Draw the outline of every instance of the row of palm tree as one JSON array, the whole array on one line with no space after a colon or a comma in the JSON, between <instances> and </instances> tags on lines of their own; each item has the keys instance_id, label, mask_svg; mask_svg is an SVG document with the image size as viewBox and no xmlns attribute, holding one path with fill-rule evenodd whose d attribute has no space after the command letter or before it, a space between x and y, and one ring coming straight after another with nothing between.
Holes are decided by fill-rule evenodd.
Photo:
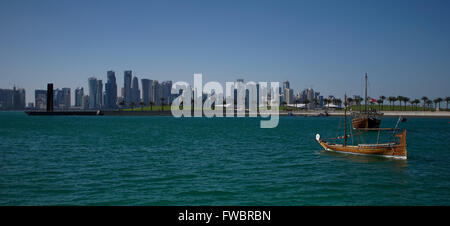
<instances>
[{"instance_id":1,"label":"row of palm tree","mask_svg":"<svg viewBox=\"0 0 450 226\"><path fill-rule=\"evenodd\" d=\"M402 109L402 102L403 104L403 109L407 111L407 103L410 103L412 107L416 110L417 110L422 99L423 106L423 110L428 109L430 109L433 102L440 110L440 104L445 101L447 104L447 110L448 108L448 104L450 101L450 97L446 97L445 99L439 97L432 100L425 96L422 97L421 100L417 99L411 100L410 98L402 96L396 96L398 97L392 96L387 97L383 96L380 96L376 101L377 105L378 104L380 109L383 110L383 105L386 99L389 103L390 107L390 109L394 109L395 103L398 102L398 106ZM360 102L364 99L360 98L356 98L356 100L351 98L347 98L348 103L351 103L349 104L356 102L360 106Z\"/></svg>"},{"instance_id":2,"label":"row of palm tree","mask_svg":"<svg viewBox=\"0 0 450 226\"><path fill-rule=\"evenodd\" d=\"M381 95L376 101L382 111L383 109L385 100L389 101L390 109L394 108L396 101L401 109L403 103L404 110L407 110L407 103L410 103L413 108L417 110L421 101L418 99L410 100L410 98L402 96L392 96L386 97ZM445 99L439 97L432 100L425 96L421 97L423 110L430 109L433 102L440 110L440 104L445 101L448 109L448 105L450 101L450 97L446 97ZM343 101L339 98L325 98L323 101L325 106L329 106L329 104L341 105ZM363 100L364 99L360 97L354 98L348 97L346 100L349 105L355 104L360 107ZM303 103L306 109L311 102L311 101L307 99L303 100L304 101L296 100L295 101L296 104ZM164 104L165 98L160 98L161 102L161 111L163 111L165 103ZM315 109L320 101L316 98L312 102ZM152 100L148 104L150 107L150 112L152 109L155 104ZM133 111L136 104L135 102L130 102L130 106ZM145 104L142 100L139 104L141 107L142 111L145 105ZM119 104L122 108L126 104L122 100ZM286 101L282 101L282 106L286 105Z\"/></svg>"}]
</instances>

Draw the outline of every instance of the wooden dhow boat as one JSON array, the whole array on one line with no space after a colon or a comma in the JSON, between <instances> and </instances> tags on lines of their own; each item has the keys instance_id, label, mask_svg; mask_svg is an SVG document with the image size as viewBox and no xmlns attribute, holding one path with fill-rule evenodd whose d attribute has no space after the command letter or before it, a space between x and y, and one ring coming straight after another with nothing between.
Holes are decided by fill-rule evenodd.
<instances>
[{"instance_id":1,"label":"wooden dhow boat","mask_svg":"<svg viewBox=\"0 0 450 226\"><path fill-rule=\"evenodd\" d=\"M367 109L368 103L367 104L368 99L367 94L367 73L365 73L365 86L364 111L360 110L360 112L353 112L352 115L352 124L354 129L361 128L379 128L383 114L378 112L374 109L370 111Z\"/></svg>"},{"instance_id":2,"label":"wooden dhow boat","mask_svg":"<svg viewBox=\"0 0 450 226\"><path fill-rule=\"evenodd\" d=\"M316 134L316 141L327 151L333 151L352 154L369 155L374 155L386 157L391 157L403 159L407 159L406 140L406 130L402 130L397 128L400 121L400 118L394 128L368 128L356 129L349 131L353 134L347 134L346 105L346 101L344 104L344 136L333 138L327 138L323 139L319 134ZM369 131L377 131L378 133L375 143L361 143L361 135ZM381 132L387 132L388 142L381 142L380 139ZM353 144L356 139L352 137L357 137L357 144ZM351 144L348 143L350 137L351 139ZM374 136L374 133L369 134ZM342 140L342 143L337 141ZM354 136L353 133L357 133Z\"/></svg>"}]
</instances>

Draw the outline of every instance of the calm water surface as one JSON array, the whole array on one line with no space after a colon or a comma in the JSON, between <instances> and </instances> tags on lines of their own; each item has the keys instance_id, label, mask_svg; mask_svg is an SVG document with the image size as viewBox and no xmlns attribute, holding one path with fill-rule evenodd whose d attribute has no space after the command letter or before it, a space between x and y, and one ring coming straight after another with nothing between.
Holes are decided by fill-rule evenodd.
<instances>
[{"instance_id":1,"label":"calm water surface","mask_svg":"<svg viewBox=\"0 0 450 226\"><path fill-rule=\"evenodd\" d=\"M52 117L30 117L21 112L0 112L0 205L450 205L450 152L449 148L450 126L449 119L410 119L401 126L407 129L408 161L324 152L314 139L318 131L323 137L341 135L336 126L343 121L339 118L282 117L276 129L259 129L260 119L248 118L192 118L178 119L171 117L97 117L68 116ZM382 127L393 127L397 119L385 118Z\"/></svg>"}]
</instances>

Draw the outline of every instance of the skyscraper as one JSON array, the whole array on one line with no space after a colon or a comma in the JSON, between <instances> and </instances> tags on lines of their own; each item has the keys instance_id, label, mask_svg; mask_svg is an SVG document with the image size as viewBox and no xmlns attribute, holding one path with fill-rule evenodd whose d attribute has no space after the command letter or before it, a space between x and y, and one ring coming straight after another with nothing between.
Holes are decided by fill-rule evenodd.
<instances>
[{"instance_id":1,"label":"skyscraper","mask_svg":"<svg viewBox=\"0 0 450 226\"><path fill-rule=\"evenodd\" d=\"M282 96L282 101L284 101L289 104L289 96L288 98L289 93L287 93L290 88L290 84L289 81L285 81L283 82L282 93L279 94Z\"/></svg>"},{"instance_id":2,"label":"skyscraper","mask_svg":"<svg viewBox=\"0 0 450 226\"><path fill-rule=\"evenodd\" d=\"M172 98L171 91L172 85L172 81L164 81L161 83L162 93L162 97L164 98L164 102L166 105L171 103L173 99Z\"/></svg>"},{"instance_id":3,"label":"skyscraper","mask_svg":"<svg viewBox=\"0 0 450 226\"><path fill-rule=\"evenodd\" d=\"M138 105L140 101L140 92L138 83L138 79L135 75L135 77L133 77L131 91L132 102L136 103L134 104L137 105Z\"/></svg>"},{"instance_id":4,"label":"skyscraper","mask_svg":"<svg viewBox=\"0 0 450 226\"><path fill-rule=\"evenodd\" d=\"M75 89L75 106L77 107L81 107L82 105L82 99L84 95L84 92L83 87L79 87Z\"/></svg>"},{"instance_id":5,"label":"skyscraper","mask_svg":"<svg viewBox=\"0 0 450 226\"><path fill-rule=\"evenodd\" d=\"M25 89L16 89L16 87L12 88L14 89L0 89L0 109L6 109L10 110L13 109L17 110L26 108L25 107Z\"/></svg>"},{"instance_id":6,"label":"skyscraper","mask_svg":"<svg viewBox=\"0 0 450 226\"><path fill-rule=\"evenodd\" d=\"M94 77L92 77L88 79L89 93L89 108L92 109L96 109L97 105L97 79Z\"/></svg>"},{"instance_id":7,"label":"skyscraper","mask_svg":"<svg viewBox=\"0 0 450 226\"><path fill-rule=\"evenodd\" d=\"M153 101L155 105L160 105L161 103L160 99L162 95L161 88L160 90L160 85L157 80L153 80L152 85L152 101Z\"/></svg>"},{"instance_id":8,"label":"skyscraper","mask_svg":"<svg viewBox=\"0 0 450 226\"><path fill-rule=\"evenodd\" d=\"M89 107L89 97L88 95L84 95L82 98L82 103L81 105L82 109L88 109Z\"/></svg>"},{"instance_id":9,"label":"skyscraper","mask_svg":"<svg viewBox=\"0 0 450 226\"><path fill-rule=\"evenodd\" d=\"M71 106L71 93L70 88L62 88L61 93L61 98L60 107L67 109L68 108Z\"/></svg>"},{"instance_id":10,"label":"skyscraper","mask_svg":"<svg viewBox=\"0 0 450 226\"><path fill-rule=\"evenodd\" d=\"M53 85L52 83L48 83L47 86L47 93L46 97L47 95L46 104L47 102L46 111L48 112L52 112L54 110L53 99Z\"/></svg>"},{"instance_id":11,"label":"skyscraper","mask_svg":"<svg viewBox=\"0 0 450 226\"><path fill-rule=\"evenodd\" d=\"M96 106L97 110L98 108L102 108L103 106L103 85L102 80L97 80L97 85L96 102Z\"/></svg>"},{"instance_id":12,"label":"skyscraper","mask_svg":"<svg viewBox=\"0 0 450 226\"><path fill-rule=\"evenodd\" d=\"M42 110L46 109L46 108L47 90L35 90L35 107L36 109L40 109Z\"/></svg>"},{"instance_id":13,"label":"skyscraper","mask_svg":"<svg viewBox=\"0 0 450 226\"><path fill-rule=\"evenodd\" d=\"M62 90L58 88L59 89L54 89L53 92L53 104L54 108L59 108L63 106L62 102L63 96Z\"/></svg>"},{"instance_id":14,"label":"skyscraper","mask_svg":"<svg viewBox=\"0 0 450 226\"><path fill-rule=\"evenodd\" d=\"M0 89L0 109L12 109L13 107L13 99L14 91L11 89Z\"/></svg>"},{"instance_id":15,"label":"skyscraper","mask_svg":"<svg viewBox=\"0 0 450 226\"><path fill-rule=\"evenodd\" d=\"M151 96L152 98L152 86L153 80L147 79L141 79L142 93L142 100L146 106L147 105L148 105L151 100L152 102Z\"/></svg>"},{"instance_id":16,"label":"skyscraper","mask_svg":"<svg viewBox=\"0 0 450 226\"><path fill-rule=\"evenodd\" d=\"M313 89L311 88L310 87L307 91L307 93L306 97L309 102L309 104L308 108L312 108L314 105L315 93Z\"/></svg>"},{"instance_id":17,"label":"skyscraper","mask_svg":"<svg viewBox=\"0 0 450 226\"><path fill-rule=\"evenodd\" d=\"M107 82L105 85L105 102L104 104L106 108L108 108L112 109L117 107L117 87L115 73L114 71L108 71L107 74Z\"/></svg>"},{"instance_id":18,"label":"skyscraper","mask_svg":"<svg viewBox=\"0 0 450 226\"><path fill-rule=\"evenodd\" d=\"M284 81L283 84L283 90L288 89L290 89L290 85L289 81Z\"/></svg>"},{"instance_id":19,"label":"skyscraper","mask_svg":"<svg viewBox=\"0 0 450 226\"><path fill-rule=\"evenodd\" d=\"M130 70L126 70L128 71L124 71L124 96L125 106L129 106L131 101L131 87L132 71Z\"/></svg>"},{"instance_id":20,"label":"skyscraper","mask_svg":"<svg viewBox=\"0 0 450 226\"><path fill-rule=\"evenodd\" d=\"M292 89L286 88L285 91L285 100L287 104L294 104L294 93Z\"/></svg>"},{"instance_id":21,"label":"skyscraper","mask_svg":"<svg viewBox=\"0 0 450 226\"><path fill-rule=\"evenodd\" d=\"M25 89L21 88L16 90L15 90L14 97L14 105L15 109L24 109L26 105L25 96ZM15 89L15 87L13 88Z\"/></svg>"}]
</instances>

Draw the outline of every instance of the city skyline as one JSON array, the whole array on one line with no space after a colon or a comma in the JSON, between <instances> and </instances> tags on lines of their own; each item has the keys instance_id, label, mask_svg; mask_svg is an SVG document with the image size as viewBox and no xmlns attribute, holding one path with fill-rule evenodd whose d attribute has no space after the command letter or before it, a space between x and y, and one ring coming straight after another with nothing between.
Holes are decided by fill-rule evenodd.
<instances>
[{"instance_id":1,"label":"city skyline","mask_svg":"<svg viewBox=\"0 0 450 226\"><path fill-rule=\"evenodd\" d=\"M248 81L290 81L295 93L303 89L312 87L326 95L343 96L344 92L362 95L364 72L369 73L369 96L405 96L412 98L429 97L445 97L450 83L450 66L447 62L450 58L450 15L446 12L450 3L446 1L343 1L290 1L278 2L266 1L220 2L195 1L171 3L163 2L137 2L131 3L123 1L70 2L50 1L1 1L0 6L0 24L2 31L0 38L0 88L9 89L14 86L26 89L26 103L34 102L34 89L45 89L47 82L52 82L57 87L67 87L74 91L76 87L84 87L87 93L87 77L93 76L102 80L104 86L107 80L105 72L111 69L119 73L130 68L139 79L146 78L155 80L190 81L192 73L203 73L205 80L224 82L242 78ZM123 87L123 79L117 79L117 87Z\"/></svg>"},{"instance_id":2,"label":"city skyline","mask_svg":"<svg viewBox=\"0 0 450 226\"><path fill-rule=\"evenodd\" d=\"M124 87L118 87L114 70L107 70L107 81L103 87L103 80L93 76L88 78L88 82L87 93L84 93L84 87L76 87L72 95L71 88L65 87L60 88L56 87L53 91L55 97L53 101L56 108L65 109L76 107L83 109L116 109L120 107L131 107L132 102L135 106L140 105L142 101L146 107L150 102L155 105L161 105L161 97L163 98L166 105L171 103L177 95L171 94L173 80L165 80L160 83L156 80L145 78L140 79L130 70L123 71ZM303 103L307 99L309 108L316 105L313 103L317 101L319 107L325 107L324 103L325 99L334 100L338 100L337 106L341 107L343 98L338 95L328 94L324 95L311 87L297 90L295 87L291 87L289 81L279 82L280 104L294 105ZM18 105L28 108L44 109L47 90L41 89L34 89L34 100L30 102L25 102L25 89L13 86L13 89L0 89L5 92L12 92L20 91L22 100L16 100L16 102L24 102L20 104L14 103L14 109L22 109ZM377 96L368 95L368 101L373 100L372 104L381 100L381 103L391 103L387 96ZM347 97L352 97L353 100L362 99L360 94L347 94ZM239 78L235 82L241 83L254 82ZM411 101L419 100L406 97L411 105L418 104ZM440 98L441 102L446 101L445 97L439 97L435 99L431 97L433 101ZM395 98L405 98L405 96L388 96ZM210 81L202 81L204 85ZM428 96L423 96L419 99L426 97L428 101ZM248 104L248 97L246 97L246 104ZM7 96L0 96L4 99ZM396 99L394 102L400 100Z\"/></svg>"}]
</instances>

